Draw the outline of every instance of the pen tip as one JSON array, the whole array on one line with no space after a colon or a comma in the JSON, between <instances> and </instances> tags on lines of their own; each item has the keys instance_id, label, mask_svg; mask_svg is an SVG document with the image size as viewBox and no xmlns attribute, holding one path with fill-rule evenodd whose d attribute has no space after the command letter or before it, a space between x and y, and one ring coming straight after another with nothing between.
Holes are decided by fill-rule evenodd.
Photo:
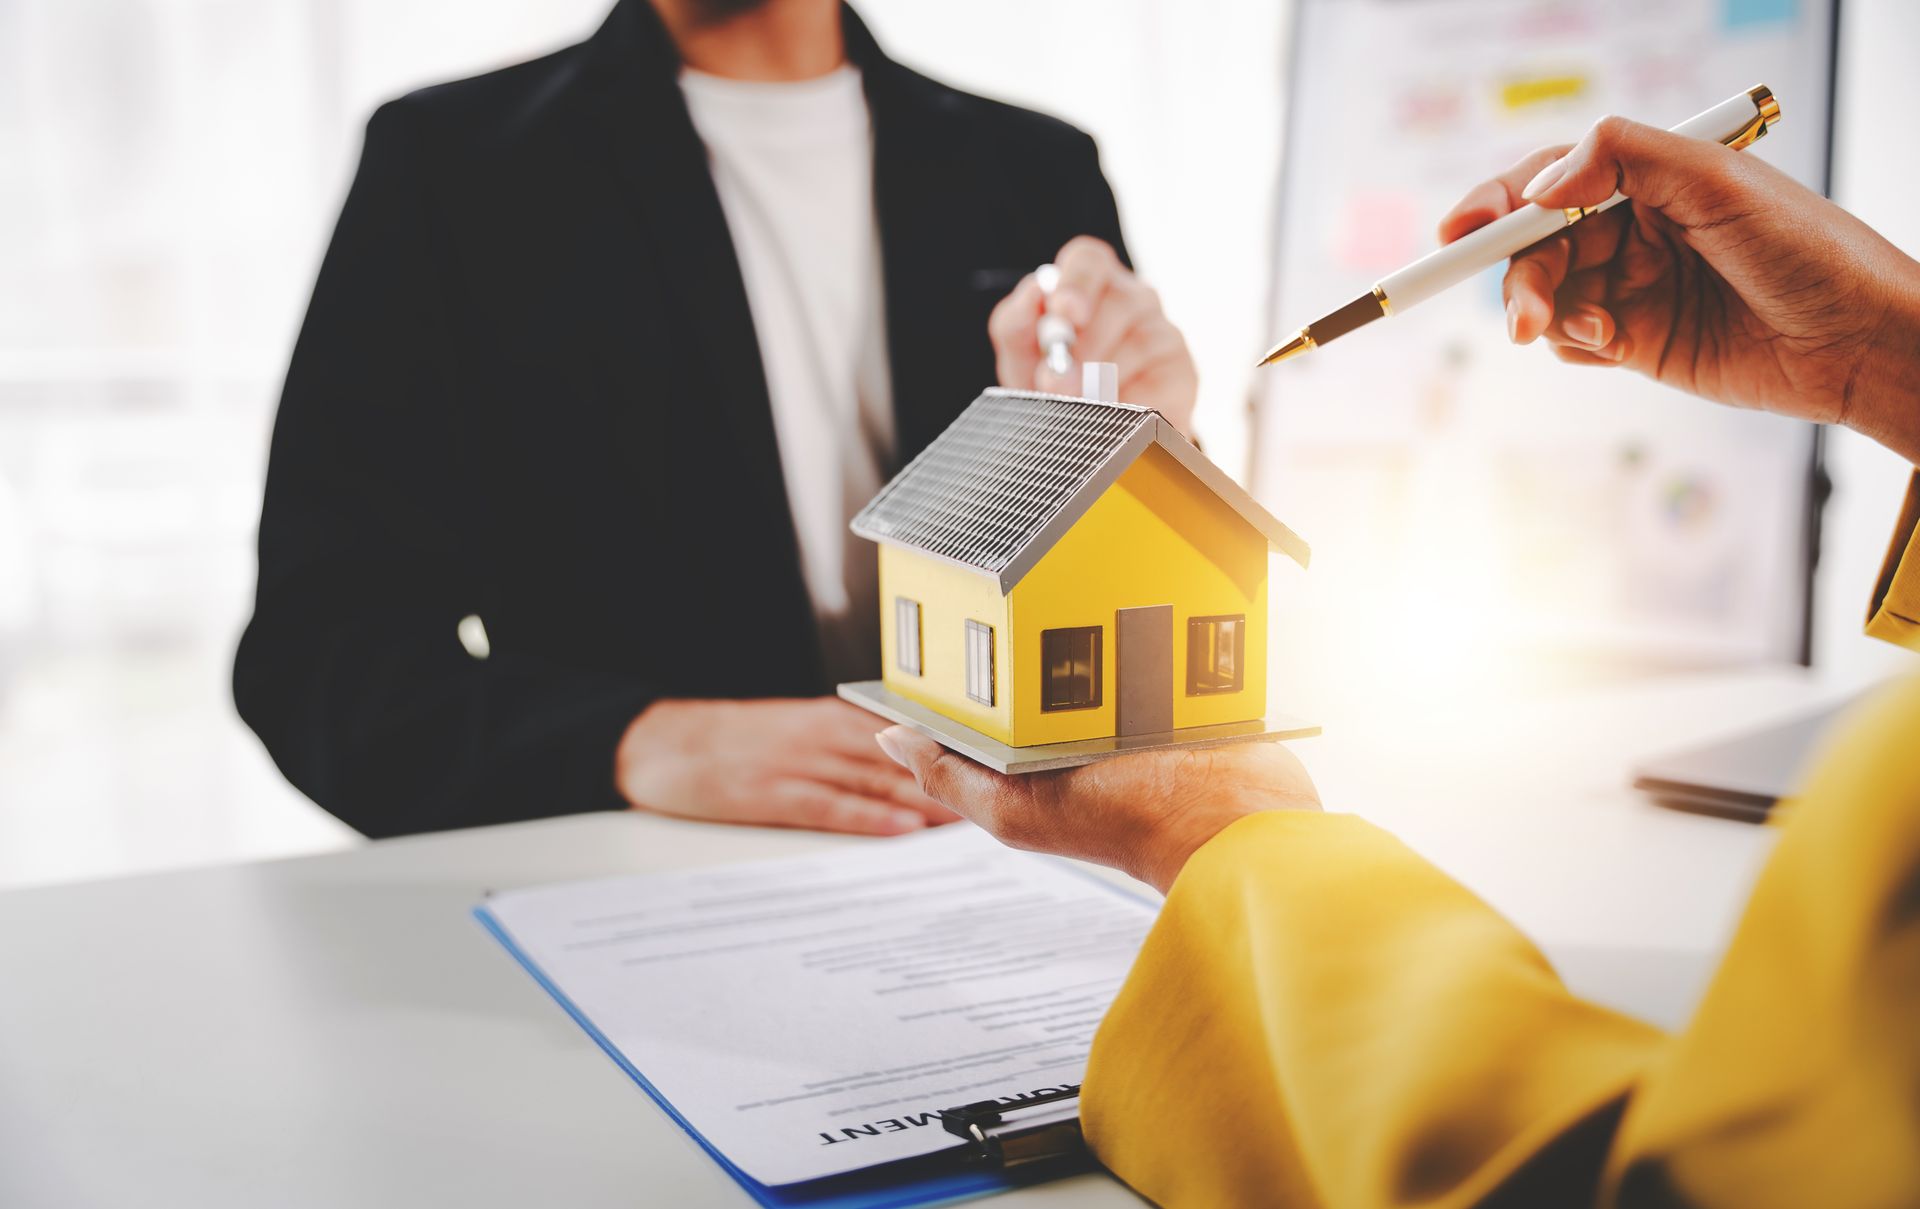
<instances>
[{"instance_id":1,"label":"pen tip","mask_svg":"<svg viewBox=\"0 0 1920 1209\"><path fill-rule=\"evenodd\" d=\"M1301 354L1314 346L1313 338L1307 329L1302 329L1294 335L1271 349L1258 364L1257 369Z\"/></svg>"}]
</instances>

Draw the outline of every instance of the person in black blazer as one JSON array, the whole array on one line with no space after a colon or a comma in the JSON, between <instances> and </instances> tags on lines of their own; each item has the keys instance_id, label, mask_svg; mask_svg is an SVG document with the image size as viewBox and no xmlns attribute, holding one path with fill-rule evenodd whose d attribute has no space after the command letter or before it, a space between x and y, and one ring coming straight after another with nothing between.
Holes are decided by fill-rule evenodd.
<instances>
[{"instance_id":1,"label":"person in black blazer","mask_svg":"<svg viewBox=\"0 0 1920 1209\"><path fill-rule=\"evenodd\" d=\"M373 837L631 806L723 820L893 833L949 818L873 745L881 722L834 699L799 558L754 319L706 151L677 82L683 62L723 75L853 64L871 116L873 182L894 432L890 474L990 383L1061 389L1038 364L1033 328L1043 304L1029 270L1058 259L1064 280L1052 303L1081 325L1080 354L1122 363L1122 394L1186 423L1197 387L1184 343L1127 264L1115 204L1090 137L1056 120L958 92L888 60L852 11L823 0L622 0L590 40L526 64L413 93L376 111L287 374L273 439L260 531L257 602L234 663L235 704L288 778L328 811Z\"/></svg>"}]
</instances>

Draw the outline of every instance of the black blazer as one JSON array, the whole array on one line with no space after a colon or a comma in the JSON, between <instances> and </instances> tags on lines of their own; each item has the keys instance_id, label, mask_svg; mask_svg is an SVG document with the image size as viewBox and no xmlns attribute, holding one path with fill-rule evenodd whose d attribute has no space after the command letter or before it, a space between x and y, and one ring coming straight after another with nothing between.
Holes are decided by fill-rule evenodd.
<instances>
[{"instance_id":1,"label":"black blazer","mask_svg":"<svg viewBox=\"0 0 1920 1209\"><path fill-rule=\"evenodd\" d=\"M233 669L236 705L290 780L336 816L373 837L622 806L612 781L614 751L625 726L654 698L802 695L831 691L820 668L753 325L724 216L676 82L677 54L647 2L622 0L592 39L530 63L414 93L377 110L291 361L275 429L260 529L258 599ZM1114 201L1088 136L1055 120L955 91L888 60L850 10L844 13L847 53L862 71L875 133L875 181L900 455L910 458L995 377L986 316L1017 278L1081 232L1122 245ZM468 656L455 628L470 613L484 619L491 657Z\"/></svg>"}]
</instances>

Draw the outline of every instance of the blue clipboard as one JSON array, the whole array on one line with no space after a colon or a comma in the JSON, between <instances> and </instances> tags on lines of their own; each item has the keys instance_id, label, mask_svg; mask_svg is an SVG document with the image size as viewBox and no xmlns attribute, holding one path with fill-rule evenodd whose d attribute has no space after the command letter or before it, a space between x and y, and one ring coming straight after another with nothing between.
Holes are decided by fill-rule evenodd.
<instances>
[{"instance_id":1,"label":"blue clipboard","mask_svg":"<svg viewBox=\"0 0 1920 1209\"><path fill-rule=\"evenodd\" d=\"M776 1186L765 1185L745 1173L701 1135L647 1078L544 973L517 944L485 905L474 907L473 915L518 963L643 1090L681 1128L759 1204L770 1209L890 1209L947 1204L1043 1182L1092 1166L1091 1160L1070 1164L1046 1164L1039 1170L1020 1168L1010 1172L973 1167L966 1164L964 1148L880 1165L816 1180Z\"/></svg>"}]
</instances>

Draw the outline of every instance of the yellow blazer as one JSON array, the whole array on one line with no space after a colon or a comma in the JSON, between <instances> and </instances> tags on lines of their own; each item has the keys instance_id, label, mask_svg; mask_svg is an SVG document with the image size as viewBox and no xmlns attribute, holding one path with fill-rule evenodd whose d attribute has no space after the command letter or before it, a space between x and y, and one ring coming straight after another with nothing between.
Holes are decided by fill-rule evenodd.
<instances>
[{"instance_id":1,"label":"yellow blazer","mask_svg":"<svg viewBox=\"0 0 1920 1209\"><path fill-rule=\"evenodd\" d=\"M1350 815L1274 811L1239 820L1202 848L1185 868L1093 1047L1081 1119L1093 1150L1129 1185L1163 1205L1464 1208L1470 1206L1685 1206L1697 1209L1912 1209L1920 1204L1920 678L1881 694L1834 742L1791 811L1729 950L1690 1026L1672 1036L1571 995L1536 948L1493 910L1386 833ZM1870 615L1869 632L1920 650L1920 474L1916 474Z\"/></svg>"}]
</instances>

